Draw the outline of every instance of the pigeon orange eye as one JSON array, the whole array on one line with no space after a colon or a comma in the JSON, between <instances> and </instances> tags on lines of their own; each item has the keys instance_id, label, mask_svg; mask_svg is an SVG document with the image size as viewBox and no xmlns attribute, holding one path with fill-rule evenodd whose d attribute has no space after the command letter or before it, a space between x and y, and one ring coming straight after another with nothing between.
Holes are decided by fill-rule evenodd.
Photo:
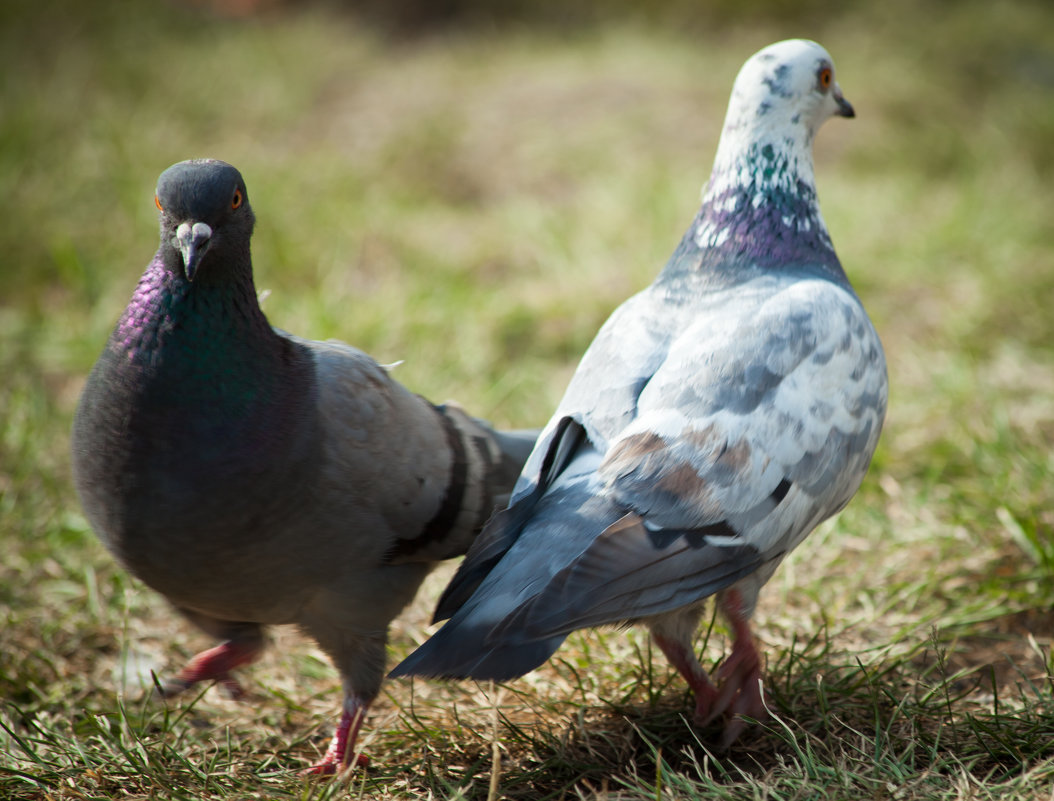
<instances>
[{"instance_id":1,"label":"pigeon orange eye","mask_svg":"<svg viewBox=\"0 0 1054 801\"><path fill-rule=\"evenodd\" d=\"M829 67L823 67L818 74L818 81L821 88L825 90L830 88L833 78L832 69Z\"/></svg>"},{"instance_id":2,"label":"pigeon orange eye","mask_svg":"<svg viewBox=\"0 0 1054 801\"><path fill-rule=\"evenodd\" d=\"M155 193L155 206L156 206L158 210L163 212L164 210L158 196Z\"/></svg>"},{"instance_id":3,"label":"pigeon orange eye","mask_svg":"<svg viewBox=\"0 0 1054 801\"><path fill-rule=\"evenodd\" d=\"M243 195L240 189L236 189L232 199L231 206L232 210L238 209L242 205L243 199Z\"/></svg>"}]
</instances>

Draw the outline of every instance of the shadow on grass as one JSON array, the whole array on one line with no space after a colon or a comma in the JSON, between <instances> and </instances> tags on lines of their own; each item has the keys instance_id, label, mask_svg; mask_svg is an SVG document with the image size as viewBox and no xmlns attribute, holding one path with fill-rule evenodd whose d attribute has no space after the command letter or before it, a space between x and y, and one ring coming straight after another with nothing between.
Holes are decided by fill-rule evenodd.
<instances>
[{"instance_id":1,"label":"shadow on grass","mask_svg":"<svg viewBox=\"0 0 1054 801\"><path fill-rule=\"evenodd\" d=\"M969 633L937 632L905 652L840 650L840 639L821 629L810 640L771 650L765 680L772 717L751 725L727 753L717 750L720 725L698 729L690 723L694 701L676 673L644 645L618 665L598 661L589 673L569 661L555 660L528 679L492 689L465 683L422 687L423 702L408 685L393 684L388 699L396 708L388 722L374 720L373 767L350 775L344 785L307 785L296 773L308 761L312 731L303 707L281 709L281 698L272 697L251 726L242 706L226 715L222 707L198 708L203 694L171 706L146 701L108 706L94 693L72 717L63 699L39 700L31 711L8 702L3 708L3 736L21 764L17 770L0 765L0 787L20 790L16 797L43 798L67 786L98 799L117 792L137 797L224 797L265 790L269 797L321 798L423 795L477 799L489 798L495 766L500 797L527 800L615 795L623 799L674 797L744 798L807 792L809 787L841 788L847 797L887 797L889 787L901 788L906 797L938 798L956 783L1015 788L1054 779L1054 686L1048 638L1054 633L1054 616L1035 610L1000 617ZM559 690L548 695L538 689L548 683Z\"/></svg>"},{"instance_id":2,"label":"shadow on grass","mask_svg":"<svg viewBox=\"0 0 1054 801\"><path fill-rule=\"evenodd\" d=\"M691 724L693 703L689 692L677 686L607 705L559 701L540 707L527 691L518 698L535 707L500 716L496 732L486 721L487 713L420 710L405 721L421 743L418 754L388 776L374 775L377 789L398 780L417 791L486 799L498 743L501 797L527 801L618 792L622 798L655 798L667 791L678 797L751 797L747 788L794 793L818 786L843 788L849 797L885 797L892 786L925 797L936 797L957 782L1013 786L1054 776L1054 710L1049 651L1025 668L1013 655L1004 655L1005 669L970 661L964 639L947 646L936 636L908 654L869 655L870 662L832 650L826 635L779 653L768 667L768 698L773 717L752 725L727 753L717 750L720 725L698 729ZM516 693L515 683L503 690Z\"/></svg>"}]
</instances>

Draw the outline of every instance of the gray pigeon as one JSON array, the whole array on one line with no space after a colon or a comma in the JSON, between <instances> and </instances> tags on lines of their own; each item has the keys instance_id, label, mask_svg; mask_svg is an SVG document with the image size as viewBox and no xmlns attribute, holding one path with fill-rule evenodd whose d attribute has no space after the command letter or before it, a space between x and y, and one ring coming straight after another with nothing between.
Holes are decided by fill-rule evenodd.
<instances>
[{"instance_id":1,"label":"gray pigeon","mask_svg":"<svg viewBox=\"0 0 1054 801\"><path fill-rule=\"evenodd\" d=\"M798 40L772 44L748 60L736 80L711 178L692 226L655 282L616 310L593 341L524 469L509 507L489 522L440 600L435 620L451 619L390 675L508 680L541 665L573 630L609 624L642 623L694 691L699 726L727 714L724 743L732 742L744 725L741 717L762 718L761 660L749 627L759 591L782 560L815 526L844 507L862 482L878 440L887 404L887 374L880 340L840 266L816 201L811 148L816 129L830 116L855 116L835 80L831 58L819 44ZM730 625L734 644L713 684L693 652L692 642L706 597L713 596Z\"/></svg>"},{"instance_id":2,"label":"gray pigeon","mask_svg":"<svg viewBox=\"0 0 1054 801\"><path fill-rule=\"evenodd\" d=\"M383 679L388 624L412 598L434 562L463 553L494 509L504 505L538 432L499 433L453 406L435 406L405 389L368 355L338 342L308 342L272 328L258 305L249 250L254 221L244 180L234 167L216 160L177 163L160 176L155 200L160 212L160 245L89 378L71 432L74 480L87 517L103 542L126 567L221 644L196 656L164 690L172 695L200 681L217 680L239 692L230 671L255 659L262 649L266 624L295 624L316 639L340 670L344 691L343 715L327 753L311 772L331 773L350 762L361 722Z\"/></svg>"}]
</instances>

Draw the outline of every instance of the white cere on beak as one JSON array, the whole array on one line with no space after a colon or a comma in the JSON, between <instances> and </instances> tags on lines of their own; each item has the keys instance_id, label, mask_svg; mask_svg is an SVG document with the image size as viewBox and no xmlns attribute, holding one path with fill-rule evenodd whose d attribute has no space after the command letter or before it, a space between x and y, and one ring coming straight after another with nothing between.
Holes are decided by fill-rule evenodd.
<instances>
[{"instance_id":1,"label":"white cere on beak","mask_svg":"<svg viewBox=\"0 0 1054 801\"><path fill-rule=\"evenodd\" d=\"M177 227L174 243L181 253L183 258L185 275L189 281L193 281L196 272L201 260L208 248L212 233L211 227L204 222L184 222Z\"/></svg>"}]
</instances>

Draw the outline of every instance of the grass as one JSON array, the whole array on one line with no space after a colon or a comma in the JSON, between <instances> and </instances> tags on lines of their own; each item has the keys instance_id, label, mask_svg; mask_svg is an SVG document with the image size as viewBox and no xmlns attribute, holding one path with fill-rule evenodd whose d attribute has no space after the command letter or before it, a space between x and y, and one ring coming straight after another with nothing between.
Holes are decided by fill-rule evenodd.
<instances>
[{"instance_id":1,"label":"grass","mask_svg":"<svg viewBox=\"0 0 1054 801\"><path fill-rule=\"evenodd\" d=\"M471 17L453 28L393 34L327 6L284 6L245 21L172 5L13 0L0 8L0 375L0 797L39 799L154 798L434 798L1049 799L1054 781L1054 489L1054 319L1048 311L1054 284L1054 14L1041 2L852 4L827 16L821 4L715 4L703 22L675 2L669 18L638 21L627 8L606 21L592 4L567 28L550 13L534 24ZM152 184L169 163L203 154L228 159L245 173L259 221L253 251L273 322L305 336L342 338L399 367L400 381L436 400L452 397L503 425L538 425L547 418L580 354L612 308L655 275L691 217L709 169L731 80L742 60L767 42L803 33L828 46L859 119L829 123L816 143L820 199L839 254L885 340L892 383L890 414L873 470L846 512L814 533L771 580L757 614L773 714L726 754L714 753L712 733L690 727L688 690L639 630L578 633L545 668L504 686L391 682L366 724L372 767L343 783L305 784L295 772L325 746L338 705L338 678L318 649L291 631L279 631L262 662L244 673L252 702L234 703L213 688L166 706L148 698L151 674L169 671L207 643L112 562L88 529L69 485L68 428L82 382L156 243ZM444 565L393 628L392 662L428 635L428 613L452 568ZM719 621L699 641L705 662L715 665L727 643Z\"/></svg>"}]
</instances>

